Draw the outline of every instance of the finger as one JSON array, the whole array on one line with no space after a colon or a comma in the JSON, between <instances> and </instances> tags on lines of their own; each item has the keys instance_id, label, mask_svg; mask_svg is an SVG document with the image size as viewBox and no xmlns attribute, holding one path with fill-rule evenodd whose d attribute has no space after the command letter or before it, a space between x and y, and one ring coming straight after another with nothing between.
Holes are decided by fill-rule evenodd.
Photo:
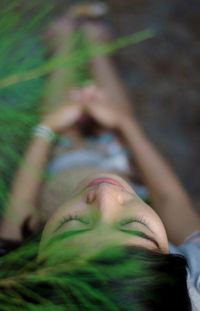
<instances>
[{"instance_id":1,"label":"finger","mask_svg":"<svg viewBox=\"0 0 200 311\"><path fill-rule=\"evenodd\" d=\"M98 96L98 92L91 89L86 89L88 90L84 90L83 97L84 102L87 106L89 104L94 104L97 100Z\"/></svg>"},{"instance_id":2,"label":"finger","mask_svg":"<svg viewBox=\"0 0 200 311\"><path fill-rule=\"evenodd\" d=\"M82 98L82 90L78 89L72 89L71 91L70 89L69 96L70 100L76 102L81 102Z\"/></svg>"},{"instance_id":3,"label":"finger","mask_svg":"<svg viewBox=\"0 0 200 311\"><path fill-rule=\"evenodd\" d=\"M91 84L84 87L83 86L83 90L91 90L96 91L98 87L97 86L95 83L91 83Z\"/></svg>"},{"instance_id":4,"label":"finger","mask_svg":"<svg viewBox=\"0 0 200 311\"><path fill-rule=\"evenodd\" d=\"M81 89L85 92L95 93L98 89L97 85L93 83L93 84L88 85L82 88L84 89Z\"/></svg>"}]
</instances>

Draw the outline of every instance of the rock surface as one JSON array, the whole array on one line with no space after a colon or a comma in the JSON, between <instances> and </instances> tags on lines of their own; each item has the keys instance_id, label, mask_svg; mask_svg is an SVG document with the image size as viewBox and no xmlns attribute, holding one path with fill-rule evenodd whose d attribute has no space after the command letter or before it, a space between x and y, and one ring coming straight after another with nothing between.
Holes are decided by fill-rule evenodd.
<instances>
[{"instance_id":1,"label":"rock surface","mask_svg":"<svg viewBox=\"0 0 200 311\"><path fill-rule=\"evenodd\" d=\"M112 20L120 35L126 35L150 27L156 31L155 37L140 44L127 47L118 52L117 61L120 71L132 97L137 115L150 137L170 162L172 166L193 198L196 207L200 210L200 167L199 163L200 149L200 47L200 2L196 0L166 0L162 1L154 0L128 0L124 1L108 0L111 11Z\"/></svg>"}]
</instances>

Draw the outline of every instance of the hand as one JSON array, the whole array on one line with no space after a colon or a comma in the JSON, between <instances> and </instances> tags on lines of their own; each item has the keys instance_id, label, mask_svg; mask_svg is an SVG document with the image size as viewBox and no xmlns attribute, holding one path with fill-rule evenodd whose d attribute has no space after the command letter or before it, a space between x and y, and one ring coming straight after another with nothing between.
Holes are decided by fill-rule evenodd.
<instances>
[{"instance_id":1,"label":"hand","mask_svg":"<svg viewBox=\"0 0 200 311\"><path fill-rule=\"evenodd\" d=\"M133 119L130 111L122 105L118 103L114 102L114 100L110 97L108 93L102 89L94 85L81 89L81 96L84 108L85 111L98 122L102 125L108 128L120 128L123 123Z\"/></svg>"},{"instance_id":2,"label":"hand","mask_svg":"<svg viewBox=\"0 0 200 311\"><path fill-rule=\"evenodd\" d=\"M56 133L58 134L62 133L65 129L70 127L72 126L78 121L82 114L83 109L83 105L78 101L76 101L76 102L68 104L67 104L63 106L57 110L46 115L41 123L48 126L51 129Z\"/></svg>"}]
</instances>

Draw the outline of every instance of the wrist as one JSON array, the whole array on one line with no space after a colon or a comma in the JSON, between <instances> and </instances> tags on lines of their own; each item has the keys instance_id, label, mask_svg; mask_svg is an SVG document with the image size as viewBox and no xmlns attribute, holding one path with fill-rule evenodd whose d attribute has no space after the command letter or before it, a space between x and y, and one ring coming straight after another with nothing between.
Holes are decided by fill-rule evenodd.
<instances>
[{"instance_id":1,"label":"wrist","mask_svg":"<svg viewBox=\"0 0 200 311\"><path fill-rule=\"evenodd\" d=\"M49 118L44 118L44 119L40 121L42 122L37 125L44 125L44 126L49 128L53 133L57 134L58 130L57 131L56 127L50 118L48 119Z\"/></svg>"},{"instance_id":2,"label":"wrist","mask_svg":"<svg viewBox=\"0 0 200 311\"><path fill-rule=\"evenodd\" d=\"M134 117L130 116L126 116L126 117L120 119L118 126L118 129L122 134L127 132L128 131L133 128L136 123L136 119L135 121Z\"/></svg>"},{"instance_id":3,"label":"wrist","mask_svg":"<svg viewBox=\"0 0 200 311\"><path fill-rule=\"evenodd\" d=\"M57 136L55 132L47 125L45 123L41 123L41 124L36 125L33 130L33 136L38 137L40 137L48 141L49 142L54 142L56 140Z\"/></svg>"},{"instance_id":4,"label":"wrist","mask_svg":"<svg viewBox=\"0 0 200 311\"><path fill-rule=\"evenodd\" d=\"M120 132L123 138L130 144L135 147L143 142L143 143L146 142L146 136L143 130L137 120L133 117L134 118L127 119L125 123L124 121L120 128Z\"/></svg>"}]
</instances>

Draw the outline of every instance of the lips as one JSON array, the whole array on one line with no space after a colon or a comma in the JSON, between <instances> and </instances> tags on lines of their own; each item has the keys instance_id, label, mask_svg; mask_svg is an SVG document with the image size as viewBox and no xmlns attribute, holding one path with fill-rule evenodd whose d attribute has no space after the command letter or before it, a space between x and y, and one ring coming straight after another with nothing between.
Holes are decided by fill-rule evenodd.
<instances>
[{"instance_id":1,"label":"lips","mask_svg":"<svg viewBox=\"0 0 200 311\"><path fill-rule=\"evenodd\" d=\"M121 183L114 179L110 178L99 178L92 180L87 186L87 188L90 187L99 185L103 183L105 183L121 187L122 188L124 188Z\"/></svg>"}]
</instances>

